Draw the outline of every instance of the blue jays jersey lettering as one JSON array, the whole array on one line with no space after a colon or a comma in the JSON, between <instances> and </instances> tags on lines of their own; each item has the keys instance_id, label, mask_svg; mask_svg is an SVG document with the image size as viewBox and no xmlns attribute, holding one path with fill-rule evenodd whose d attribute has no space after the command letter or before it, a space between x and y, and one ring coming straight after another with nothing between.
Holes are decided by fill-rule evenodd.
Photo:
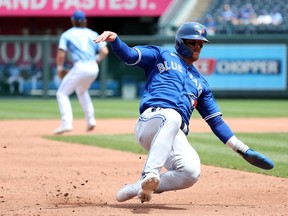
<instances>
[{"instance_id":1,"label":"blue jays jersey lettering","mask_svg":"<svg viewBox=\"0 0 288 216\"><path fill-rule=\"evenodd\" d=\"M189 66L175 53L157 46L139 46L135 47L139 53L139 58L134 66L138 66L144 69L147 79L140 106L140 114L147 108L151 107L174 108L180 115L188 126L190 118L195 107L196 107L204 119L209 119L209 116L221 115L220 111L212 94L209 86L207 82L194 66Z\"/></svg>"},{"instance_id":2,"label":"blue jays jersey lettering","mask_svg":"<svg viewBox=\"0 0 288 216\"><path fill-rule=\"evenodd\" d=\"M183 69L181 65L176 63L172 61L170 62L164 61L164 63L159 63L158 62L157 67L159 71L159 73L164 73L162 72L168 71L172 69L172 70L176 70L182 73L183 71Z\"/></svg>"}]
</instances>

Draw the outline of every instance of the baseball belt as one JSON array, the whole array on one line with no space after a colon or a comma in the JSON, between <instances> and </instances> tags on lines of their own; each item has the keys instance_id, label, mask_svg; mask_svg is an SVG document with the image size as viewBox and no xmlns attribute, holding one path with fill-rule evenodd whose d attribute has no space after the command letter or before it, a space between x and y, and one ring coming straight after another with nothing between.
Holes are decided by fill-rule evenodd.
<instances>
[{"instance_id":1,"label":"baseball belt","mask_svg":"<svg viewBox=\"0 0 288 216\"><path fill-rule=\"evenodd\" d=\"M189 132L189 128L186 123L182 120L180 128L184 133L186 136L187 136ZM152 107L151 110L151 112L154 112L163 109L160 107Z\"/></svg>"}]
</instances>

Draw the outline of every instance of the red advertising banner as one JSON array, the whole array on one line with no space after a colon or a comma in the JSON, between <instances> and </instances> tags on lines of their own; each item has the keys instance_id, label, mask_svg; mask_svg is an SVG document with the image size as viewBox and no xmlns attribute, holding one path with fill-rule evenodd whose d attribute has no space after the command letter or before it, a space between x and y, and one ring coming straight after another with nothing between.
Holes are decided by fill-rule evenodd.
<instances>
[{"instance_id":1,"label":"red advertising banner","mask_svg":"<svg viewBox=\"0 0 288 216\"><path fill-rule=\"evenodd\" d=\"M39 17L48 16L53 17L70 16L74 10L79 9L83 10L89 16L99 17L124 16L161 16L173 0L0 0L0 17L10 16L19 17L24 16L35 17Z\"/></svg>"}]
</instances>

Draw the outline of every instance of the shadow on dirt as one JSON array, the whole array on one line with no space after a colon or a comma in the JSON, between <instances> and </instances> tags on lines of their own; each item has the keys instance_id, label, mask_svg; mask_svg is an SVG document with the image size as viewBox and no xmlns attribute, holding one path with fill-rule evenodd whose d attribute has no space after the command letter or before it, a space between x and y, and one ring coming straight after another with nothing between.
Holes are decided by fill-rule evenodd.
<instances>
[{"instance_id":1,"label":"shadow on dirt","mask_svg":"<svg viewBox=\"0 0 288 216\"><path fill-rule=\"evenodd\" d=\"M106 206L113 208L126 209L130 209L132 213L137 214L147 214L153 209L163 210L176 211L188 210L188 209L181 207L182 208L178 207L167 206L167 204L143 204L139 203L141 204L115 204L109 205L109 204Z\"/></svg>"}]
</instances>

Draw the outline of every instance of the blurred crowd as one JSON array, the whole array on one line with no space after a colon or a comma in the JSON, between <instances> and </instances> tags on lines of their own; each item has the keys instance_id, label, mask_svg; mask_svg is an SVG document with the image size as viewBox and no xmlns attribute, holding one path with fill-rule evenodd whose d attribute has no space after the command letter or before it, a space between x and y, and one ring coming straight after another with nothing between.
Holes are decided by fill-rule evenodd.
<instances>
[{"instance_id":1,"label":"blurred crowd","mask_svg":"<svg viewBox=\"0 0 288 216\"><path fill-rule=\"evenodd\" d=\"M218 33L230 34L239 33L257 33L257 30L261 28L268 31L266 32L270 34L269 29L274 29L283 23L283 15L280 11L280 7L276 5L268 10L263 7L263 9L256 11L251 3L246 3L241 7L233 6L227 3L222 6L222 9L217 11L217 10L213 13L208 11L205 15L202 22L207 26L207 30L209 35L214 35ZM272 28L265 28L269 26L272 26Z\"/></svg>"}]
</instances>

